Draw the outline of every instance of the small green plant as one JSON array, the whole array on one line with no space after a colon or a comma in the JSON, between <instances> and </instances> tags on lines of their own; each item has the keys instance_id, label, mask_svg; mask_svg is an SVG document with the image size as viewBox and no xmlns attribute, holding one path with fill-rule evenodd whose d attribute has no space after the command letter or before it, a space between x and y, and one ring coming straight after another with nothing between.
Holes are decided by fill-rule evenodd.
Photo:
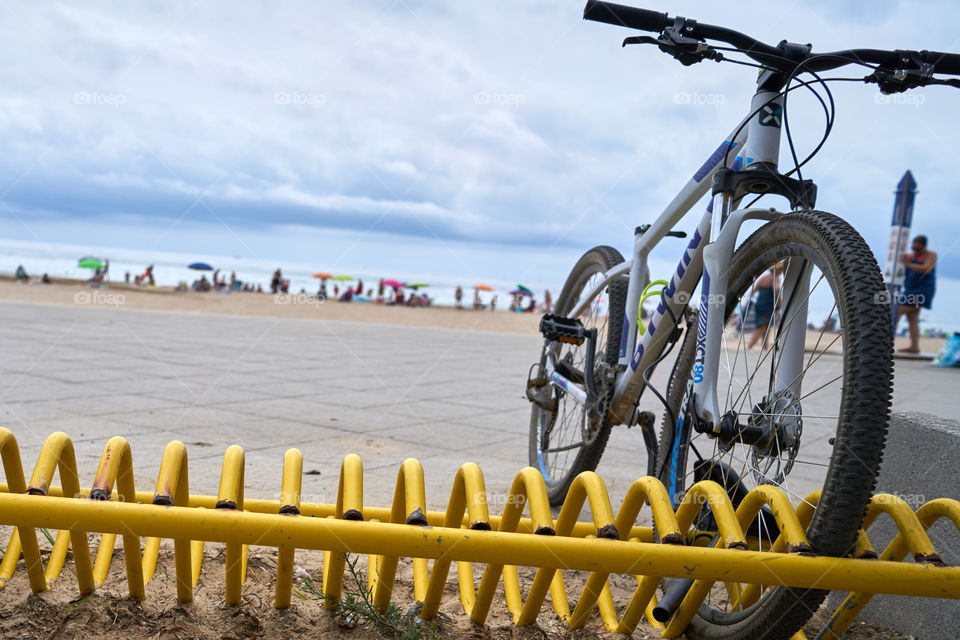
<instances>
[{"instance_id":1,"label":"small green plant","mask_svg":"<svg viewBox=\"0 0 960 640\"><path fill-rule=\"evenodd\" d=\"M40 530L45 537L51 545L55 545L55 540L48 530L44 528L40 528Z\"/></svg>"},{"instance_id":2,"label":"small green plant","mask_svg":"<svg viewBox=\"0 0 960 640\"><path fill-rule=\"evenodd\" d=\"M343 594L339 599L325 593L307 574L302 577L305 593L293 589L294 593L301 598L335 603L337 607L335 616L345 625L355 625L361 623L369 623L384 635L400 640L440 640L437 624L434 620L429 629L422 628L412 616L405 616L396 604L391 602L384 612L373 604L373 589L365 584L361 570L358 566L359 558L351 558L348 554L344 554L345 567L352 583L352 589L344 588Z\"/></svg>"}]
</instances>

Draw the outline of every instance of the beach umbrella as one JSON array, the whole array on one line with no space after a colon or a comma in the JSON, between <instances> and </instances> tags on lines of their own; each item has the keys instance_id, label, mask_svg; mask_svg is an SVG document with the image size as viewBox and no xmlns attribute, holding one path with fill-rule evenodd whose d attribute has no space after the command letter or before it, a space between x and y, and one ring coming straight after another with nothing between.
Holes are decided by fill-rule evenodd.
<instances>
[{"instance_id":1,"label":"beach umbrella","mask_svg":"<svg viewBox=\"0 0 960 640\"><path fill-rule=\"evenodd\" d=\"M490 286L485 284L478 284L473 287L475 290L485 291L491 292L495 290Z\"/></svg>"},{"instance_id":2,"label":"beach umbrella","mask_svg":"<svg viewBox=\"0 0 960 640\"><path fill-rule=\"evenodd\" d=\"M415 289L417 289L421 287L428 287L429 285L428 283L422 282L411 282L404 285L408 288Z\"/></svg>"},{"instance_id":3,"label":"beach umbrella","mask_svg":"<svg viewBox=\"0 0 960 640\"><path fill-rule=\"evenodd\" d=\"M214 271L213 267L206 263L200 262L195 262L188 265L189 269L201 271Z\"/></svg>"},{"instance_id":4,"label":"beach umbrella","mask_svg":"<svg viewBox=\"0 0 960 640\"><path fill-rule=\"evenodd\" d=\"M91 257L86 257L81 259L78 263L78 268L93 269L102 269L104 265L99 259Z\"/></svg>"},{"instance_id":5,"label":"beach umbrella","mask_svg":"<svg viewBox=\"0 0 960 640\"><path fill-rule=\"evenodd\" d=\"M385 287L396 288L401 288L405 286L404 283L397 280L387 279L382 282Z\"/></svg>"},{"instance_id":6,"label":"beach umbrella","mask_svg":"<svg viewBox=\"0 0 960 640\"><path fill-rule=\"evenodd\" d=\"M343 274L339 274L341 275L336 275L332 277L333 280L340 281L351 281L355 279L351 276Z\"/></svg>"},{"instance_id":7,"label":"beach umbrella","mask_svg":"<svg viewBox=\"0 0 960 640\"><path fill-rule=\"evenodd\" d=\"M323 272L318 272L313 274L314 279L315 278L324 279L329 279L333 278L333 275L329 273Z\"/></svg>"},{"instance_id":8,"label":"beach umbrella","mask_svg":"<svg viewBox=\"0 0 960 640\"><path fill-rule=\"evenodd\" d=\"M527 295L533 295L533 291L521 284L518 284L517 287L518 290Z\"/></svg>"},{"instance_id":9,"label":"beach umbrella","mask_svg":"<svg viewBox=\"0 0 960 640\"><path fill-rule=\"evenodd\" d=\"M529 295L532 296L532 293L527 289L516 289L509 292L509 295L518 295L525 296Z\"/></svg>"}]
</instances>

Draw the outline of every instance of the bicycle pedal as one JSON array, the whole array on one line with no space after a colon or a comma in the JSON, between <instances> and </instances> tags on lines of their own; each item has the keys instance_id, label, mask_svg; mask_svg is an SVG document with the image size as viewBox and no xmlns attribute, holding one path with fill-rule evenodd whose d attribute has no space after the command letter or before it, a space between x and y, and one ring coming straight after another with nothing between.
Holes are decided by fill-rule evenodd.
<instances>
[{"instance_id":1,"label":"bicycle pedal","mask_svg":"<svg viewBox=\"0 0 960 640\"><path fill-rule=\"evenodd\" d=\"M581 345L589 337L590 333L583 325L580 320L573 318L566 318L549 314L543 316L540 322L539 329L541 333L546 339L568 344Z\"/></svg>"}]
</instances>

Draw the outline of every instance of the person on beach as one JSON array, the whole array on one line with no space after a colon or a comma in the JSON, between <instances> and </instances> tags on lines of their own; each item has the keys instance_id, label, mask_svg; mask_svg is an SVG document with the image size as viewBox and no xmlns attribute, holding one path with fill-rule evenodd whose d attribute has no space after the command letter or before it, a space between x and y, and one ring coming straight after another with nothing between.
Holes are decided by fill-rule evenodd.
<instances>
[{"instance_id":1,"label":"person on beach","mask_svg":"<svg viewBox=\"0 0 960 640\"><path fill-rule=\"evenodd\" d=\"M474 294L473 309L478 310L483 308L479 292L479 290L475 288L474 290Z\"/></svg>"},{"instance_id":2,"label":"person on beach","mask_svg":"<svg viewBox=\"0 0 960 640\"><path fill-rule=\"evenodd\" d=\"M778 268L776 264L773 269L767 272L756 281L752 291L756 293L756 299L754 303L755 329L747 348L751 350L758 341L763 340L761 350L767 349L768 340L768 327L775 313L775 302L778 297L780 288Z\"/></svg>"},{"instance_id":3,"label":"person on beach","mask_svg":"<svg viewBox=\"0 0 960 640\"><path fill-rule=\"evenodd\" d=\"M549 290L545 290L544 295L544 301L543 308L546 315L552 313L552 309L553 305L552 295Z\"/></svg>"},{"instance_id":4,"label":"person on beach","mask_svg":"<svg viewBox=\"0 0 960 640\"><path fill-rule=\"evenodd\" d=\"M282 274L281 269L277 268L272 277L270 287L271 293L276 294L278 293L281 286L282 280Z\"/></svg>"},{"instance_id":5,"label":"person on beach","mask_svg":"<svg viewBox=\"0 0 960 640\"><path fill-rule=\"evenodd\" d=\"M490 309L491 311L495 311L496 309L497 295L494 295L491 300L490 305Z\"/></svg>"},{"instance_id":6,"label":"person on beach","mask_svg":"<svg viewBox=\"0 0 960 640\"><path fill-rule=\"evenodd\" d=\"M18 266L16 270L15 275L17 281L25 281L29 279L29 277L22 264Z\"/></svg>"},{"instance_id":7,"label":"person on beach","mask_svg":"<svg viewBox=\"0 0 960 640\"><path fill-rule=\"evenodd\" d=\"M463 292L462 287L458 285L455 291L456 306L459 310L463 308L462 304Z\"/></svg>"},{"instance_id":8,"label":"person on beach","mask_svg":"<svg viewBox=\"0 0 960 640\"><path fill-rule=\"evenodd\" d=\"M125 283L129 284L131 280L130 272L128 271L126 271L124 275L124 279Z\"/></svg>"},{"instance_id":9,"label":"person on beach","mask_svg":"<svg viewBox=\"0 0 960 640\"><path fill-rule=\"evenodd\" d=\"M140 283L145 284L149 286L155 286L155 280L153 274L154 265L149 265L144 272L140 277Z\"/></svg>"},{"instance_id":10,"label":"person on beach","mask_svg":"<svg viewBox=\"0 0 960 640\"><path fill-rule=\"evenodd\" d=\"M47 273L43 273L41 280L42 284L52 284L52 282L48 274Z\"/></svg>"},{"instance_id":11,"label":"person on beach","mask_svg":"<svg viewBox=\"0 0 960 640\"><path fill-rule=\"evenodd\" d=\"M94 275L89 281L90 285L94 286L102 284L106 277L108 273L109 267L109 260L105 260L104 267L96 270Z\"/></svg>"},{"instance_id":12,"label":"person on beach","mask_svg":"<svg viewBox=\"0 0 960 640\"><path fill-rule=\"evenodd\" d=\"M912 252L900 256L905 268L903 290L898 299L897 325L902 315L907 317L909 325L910 346L899 351L907 353L919 353L919 317L921 308L931 309L936 287L936 271L937 253L927 250L927 236L919 235L912 240Z\"/></svg>"},{"instance_id":13,"label":"person on beach","mask_svg":"<svg viewBox=\"0 0 960 640\"><path fill-rule=\"evenodd\" d=\"M362 296L364 287L363 288L363 283L362 279L359 279L355 290L355 295L360 296Z\"/></svg>"}]
</instances>

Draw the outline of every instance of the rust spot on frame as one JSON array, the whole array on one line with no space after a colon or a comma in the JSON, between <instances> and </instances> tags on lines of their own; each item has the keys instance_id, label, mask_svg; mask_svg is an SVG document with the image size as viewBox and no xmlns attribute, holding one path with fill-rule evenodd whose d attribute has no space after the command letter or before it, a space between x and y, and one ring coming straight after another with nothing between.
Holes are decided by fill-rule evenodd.
<instances>
[{"instance_id":1,"label":"rust spot on frame","mask_svg":"<svg viewBox=\"0 0 960 640\"><path fill-rule=\"evenodd\" d=\"M806 543L800 543L796 544L787 544L787 552L793 554L804 556L815 556L816 554L810 545Z\"/></svg>"},{"instance_id":2,"label":"rust spot on frame","mask_svg":"<svg viewBox=\"0 0 960 640\"><path fill-rule=\"evenodd\" d=\"M406 521L408 525L422 526L426 526L428 523L426 516L420 508L417 508L407 516Z\"/></svg>"},{"instance_id":3,"label":"rust spot on frame","mask_svg":"<svg viewBox=\"0 0 960 640\"><path fill-rule=\"evenodd\" d=\"M929 554L918 553L914 555L915 560L920 563L939 565L941 566L945 564L941 558L936 552Z\"/></svg>"},{"instance_id":4,"label":"rust spot on frame","mask_svg":"<svg viewBox=\"0 0 960 640\"><path fill-rule=\"evenodd\" d=\"M109 501L111 496L111 492L108 488L100 487L95 487L91 489L89 497L90 500L103 501Z\"/></svg>"},{"instance_id":5,"label":"rust spot on frame","mask_svg":"<svg viewBox=\"0 0 960 640\"><path fill-rule=\"evenodd\" d=\"M363 521L363 515L359 510L355 509L347 509L343 514L342 519L352 521Z\"/></svg>"},{"instance_id":6,"label":"rust spot on frame","mask_svg":"<svg viewBox=\"0 0 960 640\"><path fill-rule=\"evenodd\" d=\"M610 523L602 527L597 530L597 538L609 539L618 540L619 536L617 529L614 523Z\"/></svg>"},{"instance_id":7,"label":"rust spot on frame","mask_svg":"<svg viewBox=\"0 0 960 640\"><path fill-rule=\"evenodd\" d=\"M295 505L282 505L278 511L280 515L296 516L300 516L300 509Z\"/></svg>"},{"instance_id":8,"label":"rust spot on frame","mask_svg":"<svg viewBox=\"0 0 960 640\"><path fill-rule=\"evenodd\" d=\"M471 523L469 527L471 530L475 530L490 531L491 529L489 522L483 521L478 520Z\"/></svg>"},{"instance_id":9,"label":"rust spot on frame","mask_svg":"<svg viewBox=\"0 0 960 640\"><path fill-rule=\"evenodd\" d=\"M683 536L679 533L669 533L671 534L664 535L661 539L661 544L671 544L676 545L683 544Z\"/></svg>"}]
</instances>

